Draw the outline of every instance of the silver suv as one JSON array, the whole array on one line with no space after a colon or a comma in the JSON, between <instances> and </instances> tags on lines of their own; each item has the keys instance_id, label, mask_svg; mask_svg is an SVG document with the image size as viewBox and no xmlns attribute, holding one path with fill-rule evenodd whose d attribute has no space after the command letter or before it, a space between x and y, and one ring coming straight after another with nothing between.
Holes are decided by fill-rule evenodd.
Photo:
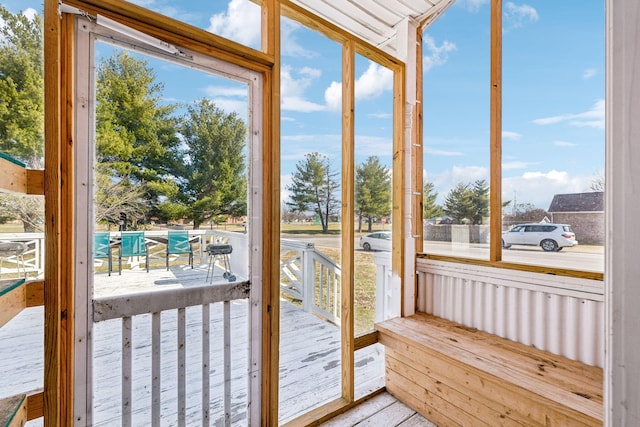
<instances>
[{"instance_id":1,"label":"silver suv","mask_svg":"<svg viewBox=\"0 0 640 427\"><path fill-rule=\"evenodd\" d=\"M566 247L571 247L579 244L575 237L575 233L573 233L570 226L565 224L531 223L533 224L523 224L517 225L508 231L502 232L502 248L509 248L513 245L527 245L540 246L543 250L548 252L559 251Z\"/></svg>"}]
</instances>

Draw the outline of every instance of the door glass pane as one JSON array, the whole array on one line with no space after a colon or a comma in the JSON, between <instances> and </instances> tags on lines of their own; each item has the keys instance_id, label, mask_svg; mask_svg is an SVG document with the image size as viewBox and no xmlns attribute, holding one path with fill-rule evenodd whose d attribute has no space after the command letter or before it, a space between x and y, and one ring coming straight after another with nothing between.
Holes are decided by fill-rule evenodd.
<instances>
[{"instance_id":1,"label":"door glass pane","mask_svg":"<svg viewBox=\"0 0 640 427\"><path fill-rule=\"evenodd\" d=\"M106 28L90 27L110 35L97 41L90 57L95 58L95 73L92 78L96 113L89 119L88 132L96 137L88 165L94 164L90 197L93 202L88 245L92 247L93 349L93 423L145 425L157 422L200 424L204 417L220 424L227 416L236 421L247 420L249 364L249 329L248 278L250 274L247 219L251 209L247 196L250 125L249 85L238 77L232 79L231 68L210 59L188 55L188 62L179 62L144 45L129 44L126 34L108 33ZM112 37L128 42L116 45Z\"/></svg>"}]
</instances>

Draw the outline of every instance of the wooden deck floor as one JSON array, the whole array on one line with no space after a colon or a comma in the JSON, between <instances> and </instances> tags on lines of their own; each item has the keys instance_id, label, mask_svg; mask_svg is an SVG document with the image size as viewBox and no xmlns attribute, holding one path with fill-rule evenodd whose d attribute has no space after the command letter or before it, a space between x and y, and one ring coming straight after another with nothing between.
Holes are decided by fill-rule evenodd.
<instances>
[{"instance_id":1,"label":"wooden deck floor","mask_svg":"<svg viewBox=\"0 0 640 427\"><path fill-rule=\"evenodd\" d=\"M339 329L283 300L281 314L280 390L280 420L285 421L338 396L340 392L340 342ZM42 387L43 369L43 308L38 307L25 310L0 330L0 351L3 361L0 365L0 397L31 391ZM121 356L121 322L117 319L94 324L94 426L120 426ZM95 296L102 296L193 286L205 285L206 266L191 268L154 269L150 272L125 270L122 276L97 274L95 282ZM247 302L243 300L233 302L231 310L232 335L232 420L234 425L246 425L248 354ZM139 316L134 319L133 344L134 364L133 383L135 402L133 408L133 424L137 426L150 425L150 365L151 341L148 333L151 316ZM176 394L177 374L175 350L176 327L175 311L162 314L162 413L163 425L176 425ZM197 378L201 368L200 340L199 307L187 309L187 425L201 425L199 403L201 381ZM356 396L363 396L384 385L384 349L376 345L356 352ZM214 360L221 360L222 348L221 311L213 304L211 316L211 425L220 425L222 406L222 368Z\"/></svg>"},{"instance_id":2,"label":"wooden deck floor","mask_svg":"<svg viewBox=\"0 0 640 427\"><path fill-rule=\"evenodd\" d=\"M363 427L367 426L374 427L436 427L436 426L408 407L387 392L384 392L362 403L356 407L324 423L320 424L321 427L349 427L356 426Z\"/></svg>"}]
</instances>

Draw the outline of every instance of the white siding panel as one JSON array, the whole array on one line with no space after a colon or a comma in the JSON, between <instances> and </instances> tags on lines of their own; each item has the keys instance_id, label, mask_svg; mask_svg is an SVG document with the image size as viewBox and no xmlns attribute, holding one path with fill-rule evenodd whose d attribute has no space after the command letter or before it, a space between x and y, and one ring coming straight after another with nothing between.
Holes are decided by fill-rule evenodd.
<instances>
[{"instance_id":1,"label":"white siding panel","mask_svg":"<svg viewBox=\"0 0 640 427\"><path fill-rule=\"evenodd\" d=\"M602 367L604 363L604 307L602 283L594 280L571 278L488 267L464 265L448 262L419 259L417 264L418 274L418 311L425 312L557 354L592 365Z\"/></svg>"}]
</instances>

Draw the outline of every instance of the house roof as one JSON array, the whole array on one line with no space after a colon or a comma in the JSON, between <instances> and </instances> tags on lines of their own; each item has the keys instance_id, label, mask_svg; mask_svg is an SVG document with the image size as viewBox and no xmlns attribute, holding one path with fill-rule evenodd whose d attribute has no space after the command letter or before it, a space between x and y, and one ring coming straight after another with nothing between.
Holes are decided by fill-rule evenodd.
<instances>
[{"instance_id":1,"label":"house roof","mask_svg":"<svg viewBox=\"0 0 640 427\"><path fill-rule=\"evenodd\" d=\"M599 212L604 211L604 192L588 192L586 193L556 194L554 197L548 210L548 212L552 212L556 213L561 212Z\"/></svg>"},{"instance_id":2,"label":"house roof","mask_svg":"<svg viewBox=\"0 0 640 427\"><path fill-rule=\"evenodd\" d=\"M402 60L403 47L398 45L398 40L400 24L407 19L414 20L424 28L434 22L455 0L291 0L291 2L332 23L346 31Z\"/></svg>"}]
</instances>

